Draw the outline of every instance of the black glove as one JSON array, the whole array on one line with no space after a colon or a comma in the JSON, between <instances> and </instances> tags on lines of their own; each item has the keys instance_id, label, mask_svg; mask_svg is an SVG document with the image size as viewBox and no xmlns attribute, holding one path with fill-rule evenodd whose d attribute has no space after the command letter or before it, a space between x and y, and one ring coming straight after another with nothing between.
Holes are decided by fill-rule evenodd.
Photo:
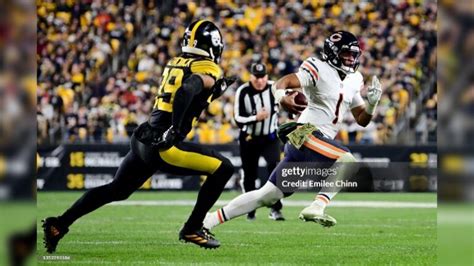
<instances>
[{"instance_id":1,"label":"black glove","mask_svg":"<svg viewBox=\"0 0 474 266\"><path fill-rule=\"evenodd\" d=\"M166 150L170 148L178 142L183 140L184 139L172 125L171 127L162 134L163 135L151 144L157 147L161 150Z\"/></svg>"},{"instance_id":2,"label":"black glove","mask_svg":"<svg viewBox=\"0 0 474 266\"><path fill-rule=\"evenodd\" d=\"M212 89L213 90L212 99L213 100L217 99L219 97L224 93L226 89L232 85L236 80L236 78L234 77L231 77L227 78L222 78L218 80L217 80Z\"/></svg>"}]
</instances>

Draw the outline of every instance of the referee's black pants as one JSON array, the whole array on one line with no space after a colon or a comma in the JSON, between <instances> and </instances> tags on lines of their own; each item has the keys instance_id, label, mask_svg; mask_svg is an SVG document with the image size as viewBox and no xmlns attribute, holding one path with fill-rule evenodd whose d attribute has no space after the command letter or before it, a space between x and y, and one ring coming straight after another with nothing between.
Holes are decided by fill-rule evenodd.
<instances>
[{"instance_id":1,"label":"referee's black pants","mask_svg":"<svg viewBox=\"0 0 474 266\"><path fill-rule=\"evenodd\" d=\"M267 169L269 176L280 160L281 149L280 148L280 142L277 137L276 133L269 135L258 137L252 137L242 131L239 138L240 146L240 153L242 164L242 168L244 173L243 178L243 188L245 192L251 191L256 189L255 182L258 177L258 162L260 157L263 157L267 163ZM277 201L271 208L278 211L282 209L282 205L281 201ZM249 213L250 217L255 215L255 211Z\"/></svg>"}]
</instances>

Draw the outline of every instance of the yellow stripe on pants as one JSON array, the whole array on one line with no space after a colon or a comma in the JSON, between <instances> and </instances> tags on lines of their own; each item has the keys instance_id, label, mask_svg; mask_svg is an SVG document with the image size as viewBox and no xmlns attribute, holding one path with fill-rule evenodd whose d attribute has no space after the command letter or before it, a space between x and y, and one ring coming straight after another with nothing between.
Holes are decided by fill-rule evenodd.
<instances>
[{"instance_id":1,"label":"yellow stripe on pants","mask_svg":"<svg viewBox=\"0 0 474 266\"><path fill-rule=\"evenodd\" d=\"M171 165L187 169L190 169L207 173L212 174L218 169L222 162L222 161L214 157L209 156L194 152L185 151L181 150L174 146L165 151L159 153L162 160Z\"/></svg>"}]
</instances>

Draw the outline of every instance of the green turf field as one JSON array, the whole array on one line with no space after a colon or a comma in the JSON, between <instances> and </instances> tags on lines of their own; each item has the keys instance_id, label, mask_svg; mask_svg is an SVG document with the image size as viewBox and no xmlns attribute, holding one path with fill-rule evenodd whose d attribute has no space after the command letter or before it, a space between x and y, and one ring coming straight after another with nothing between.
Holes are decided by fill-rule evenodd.
<instances>
[{"instance_id":1,"label":"green turf field","mask_svg":"<svg viewBox=\"0 0 474 266\"><path fill-rule=\"evenodd\" d=\"M195 199L197 193L179 192L141 192L133 195L127 201L131 203L155 202L166 206L120 205L107 206L84 217L71 227L68 235L61 241L55 256L65 256L66 260L42 259L47 254L42 247L42 232L38 230L38 254L39 264L96 265L100 264L121 265L196 264L301 264L394 265L432 265L436 263L437 252L436 245L436 208L430 207L413 208L409 207L353 207L335 206L327 209L327 213L335 217L339 221L335 227L327 229L313 223L306 223L296 219L303 206L286 206L283 211L288 221L277 222L267 219L268 209L259 209L256 221L250 222L241 217L218 227L213 230L222 245L218 250L205 250L191 244L184 244L177 240L180 227L190 213L192 206L174 206L172 202L183 202ZM412 204L427 203L433 206L436 202L436 194L380 193L341 193L334 202L346 203L367 201L374 202L398 202ZM38 194L38 228L40 228L40 219L47 216L57 215L67 208L81 193L43 193ZM299 193L288 199L287 205L298 205L296 201L313 199L313 194ZM222 195L221 200L231 199L239 193L228 192Z\"/></svg>"},{"instance_id":2,"label":"green turf field","mask_svg":"<svg viewBox=\"0 0 474 266\"><path fill-rule=\"evenodd\" d=\"M27 202L23 201L19 201L15 202L13 201L11 202L0 202L0 265L9 265L7 258L8 240L13 234L23 233L31 229L34 224L36 216L36 205L34 201ZM27 265L34 265L36 261L36 257L32 257L27 260Z\"/></svg>"}]
</instances>

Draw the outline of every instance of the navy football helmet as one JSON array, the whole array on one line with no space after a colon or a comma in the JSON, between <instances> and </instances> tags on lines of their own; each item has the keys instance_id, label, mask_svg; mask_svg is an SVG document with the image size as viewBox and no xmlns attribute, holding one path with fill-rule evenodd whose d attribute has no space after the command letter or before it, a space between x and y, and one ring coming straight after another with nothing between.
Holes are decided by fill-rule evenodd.
<instances>
[{"instance_id":1,"label":"navy football helmet","mask_svg":"<svg viewBox=\"0 0 474 266\"><path fill-rule=\"evenodd\" d=\"M356 72L356 71L360 64L359 59L361 52L358 40L352 33L345 31L339 31L332 33L329 37L325 39L323 51L323 60L327 61L331 66L347 74ZM341 58L341 55L352 55L353 61L346 65L347 60Z\"/></svg>"}]
</instances>

